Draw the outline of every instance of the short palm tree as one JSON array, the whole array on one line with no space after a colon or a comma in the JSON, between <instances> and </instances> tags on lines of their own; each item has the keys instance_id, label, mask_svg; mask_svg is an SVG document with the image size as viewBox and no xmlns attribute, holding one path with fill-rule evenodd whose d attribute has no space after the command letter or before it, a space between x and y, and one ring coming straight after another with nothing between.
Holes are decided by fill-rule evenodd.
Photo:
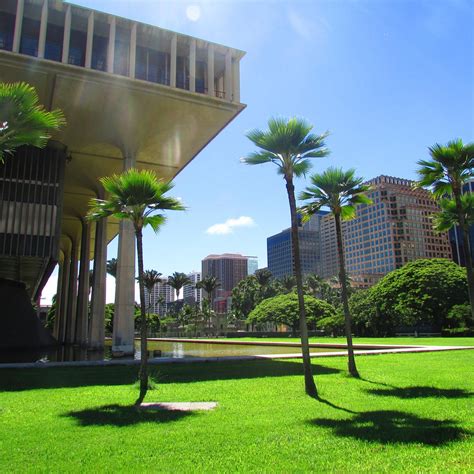
<instances>
[{"instance_id":1,"label":"short palm tree","mask_svg":"<svg viewBox=\"0 0 474 474\"><path fill-rule=\"evenodd\" d=\"M167 282L168 285L173 288L176 292L176 298L178 301L179 297L179 293L180 291L184 286L192 283L188 276L184 273L180 272L174 272L173 275L169 276Z\"/></svg>"},{"instance_id":2,"label":"short palm tree","mask_svg":"<svg viewBox=\"0 0 474 474\"><path fill-rule=\"evenodd\" d=\"M107 273L116 278L117 274L117 260L116 258L112 258L112 259L107 260L106 269Z\"/></svg>"},{"instance_id":3,"label":"short palm tree","mask_svg":"<svg viewBox=\"0 0 474 474\"><path fill-rule=\"evenodd\" d=\"M218 279L214 276L208 275L196 284L196 288L204 290L207 296L208 316L207 314L209 327L210 327L212 308L213 294L215 290L221 286L221 284Z\"/></svg>"},{"instance_id":4,"label":"short palm tree","mask_svg":"<svg viewBox=\"0 0 474 474\"><path fill-rule=\"evenodd\" d=\"M34 87L24 82L17 83L0 83L0 163L4 161L5 155L12 155L17 148L24 145L29 145L42 148L46 145L50 137L50 133L59 129L66 123L63 113L57 109L50 112L40 105L38 95Z\"/></svg>"},{"instance_id":5,"label":"short palm tree","mask_svg":"<svg viewBox=\"0 0 474 474\"><path fill-rule=\"evenodd\" d=\"M321 174L316 174L310 177L311 184L298 196L302 201L311 201L300 209L304 219L308 219L323 207L328 207L334 216L335 221L339 264L339 282L341 286L341 296L345 319L345 328L348 350L348 368L351 375L359 377L353 352L351 318L348 301L348 282L345 266L341 220L348 220L354 218L356 214L356 207L361 204L371 204L372 202L366 194L370 189L369 185L363 184L363 179L355 176L355 169L344 170L331 167Z\"/></svg>"},{"instance_id":6,"label":"short palm tree","mask_svg":"<svg viewBox=\"0 0 474 474\"><path fill-rule=\"evenodd\" d=\"M463 248L466 265L471 312L474 318L474 276L472 256L469 235L469 225L465 218L462 201L463 187L468 181L474 177L474 143L464 144L461 139L456 139L444 145L436 144L428 149L432 160L419 160L418 165L419 185L432 190L436 198L441 199L451 196L455 204L457 216L457 223L460 227L463 238Z\"/></svg>"},{"instance_id":7,"label":"short palm tree","mask_svg":"<svg viewBox=\"0 0 474 474\"><path fill-rule=\"evenodd\" d=\"M139 380L140 378L140 393L135 405L140 405L146 394L148 387L148 369L146 309L144 290L144 280L142 230L149 224L156 233L164 223L166 218L162 211L171 210L185 210L180 200L165 195L174 187L172 183L158 179L154 172L146 170L138 170L132 168L119 175L101 178L101 182L108 195L108 199L91 199L88 217L91 221L110 216L131 221L134 227L136 239L138 262L138 274L140 294L141 328L141 358Z\"/></svg>"},{"instance_id":8,"label":"short palm tree","mask_svg":"<svg viewBox=\"0 0 474 474\"><path fill-rule=\"evenodd\" d=\"M326 157L330 152L325 146L325 140L328 133L318 135L311 133L312 127L304 119L294 118L287 120L280 118L271 118L268 123L268 130L264 131L257 129L251 131L246 135L259 149L241 160L245 163L252 165L270 163L276 165L279 173L285 181L290 210L292 243L293 258L299 306L300 334L301 340L306 393L311 396L317 396L316 386L312 375L307 326L303 294L303 289L298 230L298 220L294 187L294 178L304 176L309 170L311 166L310 159Z\"/></svg>"}]
</instances>

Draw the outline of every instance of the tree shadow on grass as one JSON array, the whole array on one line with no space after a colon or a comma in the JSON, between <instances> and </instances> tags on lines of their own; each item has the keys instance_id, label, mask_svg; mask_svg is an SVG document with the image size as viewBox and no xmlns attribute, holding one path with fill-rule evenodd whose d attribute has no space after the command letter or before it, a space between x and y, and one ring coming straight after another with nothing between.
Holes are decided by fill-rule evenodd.
<instances>
[{"instance_id":1,"label":"tree shadow on grass","mask_svg":"<svg viewBox=\"0 0 474 474\"><path fill-rule=\"evenodd\" d=\"M405 444L420 444L438 446L467 438L471 433L458 426L454 420L438 420L419 417L412 414L399 411L373 411L356 414L352 418L343 420L337 419L314 419L309 421L311 425L332 429L336 436L353 438L360 440L390 444L398 443Z\"/></svg>"},{"instance_id":2,"label":"tree shadow on grass","mask_svg":"<svg viewBox=\"0 0 474 474\"><path fill-rule=\"evenodd\" d=\"M111 404L98 407L65 413L61 416L75 418L80 426L103 426L107 425L121 427L129 426L147 422L162 423L172 422L187 417L195 415L195 413L191 412L171 410L158 410L154 411L148 410L138 410L133 406L127 406L115 404Z\"/></svg>"},{"instance_id":3,"label":"tree shadow on grass","mask_svg":"<svg viewBox=\"0 0 474 474\"><path fill-rule=\"evenodd\" d=\"M450 389L438 388L427 386L413 386L411 387L403 387L405 388L394 387L382 389L372 389L366 390L366 392L373 395L395 397L403 399L424 398L447 398L451 399L470 398L474 396L474 393L461 389Z\"/></svg>"},{"instance_id":4,"label":"tree shadow on grass","mask_svg":"<svg viewBox=\"0 0 474 474\"><path fill-rule=\"evenodd\" d=\"M131 385L137 380L138 366L100 366L98 367L45 367L29 369L1 369L0 376L0 391L21 391L34 389L70 387ZM264 377L303 376L303 368L301 363L293 360L278 360L258 359L260 360L238 361L199 362L187 364L167 364L150 366L150 374L159 380L159 384L170 383L187 383L204 381L260 378ZM313 363L313 370L316 376L336 374L341 370Z\"/></svg>"}]
</instances>

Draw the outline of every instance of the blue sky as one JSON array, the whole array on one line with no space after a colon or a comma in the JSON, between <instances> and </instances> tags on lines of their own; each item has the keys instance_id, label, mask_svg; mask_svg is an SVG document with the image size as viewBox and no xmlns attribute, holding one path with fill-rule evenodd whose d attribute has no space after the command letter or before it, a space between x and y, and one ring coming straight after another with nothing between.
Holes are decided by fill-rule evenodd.
<instances>
[{"instance_id":1,"label":"blue sky","mask_svg":"<svg viewBox=\"0 0 474 474\"><path fill-rule=\"evenodd\" d=\"M266 238L289 226L289 211L283 182L271 165L252 167L241 164L238 159L254 149L244 133L254 127L263 128L271 115L302 116L314 125L314 132L331 131L327 142L331 156L314 162L314 172L321 171L331 165L356 168L359 175L368 178L383 174L414 179L417 159L427 158L427 146L457 137L470 141L474 138L474 5L470 0L274 1L173 1L75 0L78 4L130 18L241 49L247 52L241 63L241 99L248 107L176 177L173 194L182 198L189 211L169 216L169 222L157 236L147 231L145 238L145 266L167 274L200 268L201 259L211 253L234 252L258 256L260 267L266 266ZM244 216L230 234L207 234L208 227ZM108 258L116 256L116 242L111 242L108 251ZM305 182L299 181L296 186L301 189Z\"/></svg>"}]
</instances>

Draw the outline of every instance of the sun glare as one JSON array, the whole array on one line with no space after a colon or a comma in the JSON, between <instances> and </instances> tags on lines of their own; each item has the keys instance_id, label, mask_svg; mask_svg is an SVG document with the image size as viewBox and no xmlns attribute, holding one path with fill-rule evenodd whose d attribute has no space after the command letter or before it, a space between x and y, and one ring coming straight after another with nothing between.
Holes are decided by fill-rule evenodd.
<instances>
[{"instance_id":1,"label":"sun glare","mask_svg":"<svg viewBox=\"0 0 474 474\"><path fill-rule=\"evenodd\" d=\"M201 15L201 10L199 6L197 5L191 5L186 8L186 15L188 19L194 22L199 20L199 19Z\"/></svg>"}]
</instances>

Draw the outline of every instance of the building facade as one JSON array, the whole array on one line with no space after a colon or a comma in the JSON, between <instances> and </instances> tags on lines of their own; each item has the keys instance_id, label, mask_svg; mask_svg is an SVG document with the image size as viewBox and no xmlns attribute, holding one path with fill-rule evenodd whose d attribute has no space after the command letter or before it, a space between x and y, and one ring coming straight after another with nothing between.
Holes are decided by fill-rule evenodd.
<instances>
[{"instance_id":1,"label":"building facade","mask_svg":"<svg viewBox=\"0 0 474 474\"><path fill-rule=\"evenodd\" d=\"M162 279L162 282L156 284L150 293L145 287L145 300L147 303L147 308L150 303L150 312L161 315L167 314L169 310L170 304L176 300L176 294L174 288L173 288L167 284L167 279Z\"/></svg>"},{"instance_id":2,"label":"building facade","mask_svg":"<svg viewBox=\"0 0 474 474\"><path fill-rule=\"evenodd\" d=\"M315 215L306 223L300 225L298 230L299 236L301 265L303 274L308 274L312 273L321 274L321 257L320 230L322 219L327 213L326 211L320 211ZM294 261L293 257L291 229L287 229L283 231L267 238L267 253L268 269L275 278L279 279L294 274L293 265Z\"/></svg>"},{"instance_id":3,"label":"building facade","mask_svg":"<svg viewBox=\"0 0 474 474\"><path fill-rule=\"evenodd\" d=\"M202 279L208 276L212 276L216 277L220 284L212 296L213 306L214 310L220 313L227 312L230 308L231 300L230 300L233 288L243 279L248 275L248 257L238 254L209 255L202 261ZM207 298L207 295L202 296Z\"/></svg>"},{"instance_id":4,"label":"building facade","mask_svg":"<svg viewBox=\"0 0 474 474\"><path fill-rule=\"evenodd\" d=\"M258 269L258 258L254 256L248 256L248 275L253 275Z\"/></svg>"},{"instance_id":5,"label":"building facade","mask_svg":"<svg viewBox=\"0 0 474 474\"><path fill-rule=\"evenodd\" d=\"M50 109L62 109L68 124L53 137L62 151L63 170L57 175L48 175L46 169L39 169L40 181L47 185L48 193L36 195L35 230L24 230L25 212L9 213L8 228L0 229L0 279L12 279L24 285L29 298L37 300L54 267L59 264L57 316L54 336L58 342L101 347L104 342L104 321L107 244L118 234L118 260L113 341L113 349L122 353L133 353L135 253L133 228L129 223L108 219L95 224L85 219L90 199L103 196L99 178L136 167L155 171L160 178L171 180L231 121L246 107L240 103L240 60L245 55L242 51L58 0L1 0L0 5L0 81L5 82L27 82L37 89L41 103ZM32 194L2 194L2 209L30 209ZM7 190L15 182L27 188L31 173L26 165L14 171L15 181L11 181L12 170L0 169ZM88 317L89 279L89 262L92 258L94 262L91 318ZM31 152L27 149L17 152L18 158ZM18 229L22 235L30 237L17 240ZM21 273L13 268L21 261ZM59 180L53 187L52 178ZM34 247L34 255L27 254Z\"/></svg>"},{"instance_id":6,"label":"building facade","mask_svg":"<svg viewBox=\"0 0 474 474\"><path fill-rule=\"evenodd\" d=\"M194 271L187 274L188 278L190 279L191 283L184 286L183 289L183 296L185 304L196 304L201 307L202 297L202 289L195 287L201 280L201 272Z\"/></svg>"},{"instance_id":7,"label":"building facade","mask_svg":"<svg viewBox=\"0 0 474 474\"><path fill-rule=\"evenodd\" d=\"M433 230L431 216L440 209L428 191L415 187L415 181L386 176L380 176L367 182L373 187L368 195L374 203L367 205L360 205L357 209L357 215L355 219L343 222L343 232L344 252L347 271L356 286L366 287L372 285L387 273L402 266L408 262L422 258L451 258L451 250L447 233L439 234ZM338 275L338 262L334 219L332 215L328 215L323 218L321 228L322 276L327 278Z\"/></svg>"}]
</instances>

